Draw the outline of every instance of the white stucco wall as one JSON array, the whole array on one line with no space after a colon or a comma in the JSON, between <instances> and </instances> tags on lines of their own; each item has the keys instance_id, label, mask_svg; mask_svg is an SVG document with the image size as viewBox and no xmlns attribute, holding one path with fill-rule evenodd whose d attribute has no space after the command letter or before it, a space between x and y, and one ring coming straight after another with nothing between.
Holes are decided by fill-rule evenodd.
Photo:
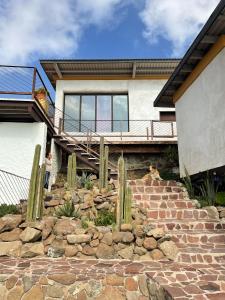
<instances>
[{"instance_id":1,"label":"white stucco wall","mask_svg":"<svg viewBox=\"0 0 225 300\"><path fill-rule=\"evenodd\" d=\"M52 168L50 180L50 185L55 183L57 175L61 167L62 159L62 148L61 150L54 141L54 139L52 139L51 144L52 163Z\"/></svg>"},{"instance_id":2,"label":"white stucco wall","mask_svg":"<svg viewBox=\"0 0 225 300\"><path fill-rule=\"evenodd\" d=\"M40 144L42 146L41 157L40 162L44 161L46 142L47 130L47 126L43 123L22 123L4 122L0 122L0 169L10 172L23 177L30 178L31 171L32 167L33 157L36 144Z\"/></svg>"},{"instance_id":3,"label":"white stucco wall","mask_svg":"<svg viewBox=\"0 0 225 300\"><path fill-rule=\"evenodd\" d=\"M225 70L225 49L223 49L205 69L186 91L176 104L176 110L178 137L178 143L181 172L181 176L183 173L183 167L186 167L190 175L225 165Z\"/></svg>"},{"instance_id":4,"label":"white stucco wall","mask_svg":"<svg viewBox=\"0 0 225 300\"><path fill-rule=\"evenodd\" d=\"M154 108L153 103L158 94L166 82L166 80L58 80L56 87L56 107L63 111L63 104L64 94L69 93L128 93L129 101L129 120L159 120L159 111L174 111L174 109L162 108ZM139 122L139 123L130 121L130 131L134 133L139 130L143 130L143 134L146 134L146 127L150 126L149 122ZM170 131L172 125L160 126L162 127L161 132ZM56 114L56 124L58 118L61 117L59 110ZM156 123L155 127L160 133L160 128Z\"/></svg>"}]
</instances>

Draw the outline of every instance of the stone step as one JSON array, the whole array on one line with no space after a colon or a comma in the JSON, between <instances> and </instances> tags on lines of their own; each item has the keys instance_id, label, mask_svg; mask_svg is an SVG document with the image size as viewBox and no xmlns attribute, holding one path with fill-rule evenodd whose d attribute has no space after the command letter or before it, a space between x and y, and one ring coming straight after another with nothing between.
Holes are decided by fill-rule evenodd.
<instances>
[{"instance_id":1,"label":"stone step","mask_svg":"<svg viewBox=\"0 0 225 300\"><path fill-rule=\"evenodd\" d=\"M144 193L133 193L133 197L134 201L139 200L150 201L173 200L181 200L192 201L188 199L186 199L185 193L157 193L159 194L152 193L148 194Z\"/></svg>"},{"instance_id":2,"label":"stone step","mask_svg":"<svg viewBox=\"0 0 225 300\"><path fill-rule=\"evenodd\" d=\"M191 220L197 220L202 219L200 220L205 220L209 219L208 211L203 209L154 209L148 209L147 214L148 220L159 220L163 219L172 220L185 220L188 222Z\"/></svg>"},{"instance_id":3,"label":"stone step","mask_svg":"<svg viewBox=\"0 0 225 300\"><path fill-rule=\"evenodd\" d=\"M225 262L225 251L224 247L220 252L217 248L216 250L215 248L216 252L212 252L214 251L209 248L207 252L201 251L202 249L195 249L189 248L191 249L186 249L179 252L176 258L176 261L180 263L205 263L209 264L213 263L220 264L224 264Z\"/></svg>"},{"instance_id":4,"label":"stone step","mask_svg":"<svg viewBox=\"0 0 225 300\"><path fill-rule=\"evenodd\" d=\"M173 193L180 193L185 192L184 188L180 187L161 186L154 186L156 187L150 186L140 186L134 185L136 186L130 186L132 191L132 193L143 194L156 194Z\"/></svg>"},{"instance_id":5,"label":"stone step","mask_svg":"<svg viewBox=\"0 0 225 300\"><path fill-rule=\"evenodd\" d=\"M138 200L136 201L135 201L137 205L143 208L150 209L166 209L173 208L182 209L180 208L186 209L191 208L195 208L195 204L194 203L190 201L180 200L154 200L148 201L142 200Z\"/></svg>"},{"instance_id":6,"label":"stone step","mask_svg":"<svg viewBox=\"0 0 225 300\"><path fill-rule=\"evenodd\" d=\"M206 246L208 247L209 245L213 247L214 248L218 247L219 249L221 246L225 247L225 230L216 230L212 231L195 231L173 232L171 235L173 241L182 246L182 244L187 245L192 244L193 247L197 246L198 247Z\"/></svg>"},{"instance_id":7,"label":"stone step","mask_svg":"<svg viewBox=\"0 0 225 300\"><path fill-rule=\"evenodd\" d=\"M139 179L135 180L128 180L128 184L131 186L145 186L160 187L158 186L165 187L182 187L182 184L178 182L174 181L158 180L148 180Z\"/></svg>"},{"instance_id":8,"label":"stone step","mask_svg":"<svg viewBox=\"0 0 225 300\"><path fill-rule=\"evenodd\" d=\"M221 222L217 220L170 220L166 219L162 220L156 220L156 219L151 221L151 224L155 226L157 228L162 228L166 231L175 232L179 230L185 231L194 230L201 230L204 232L205 230L210 231L212 231L220 229L225 229L225 223Z\"/></svg>"}]
</instances>

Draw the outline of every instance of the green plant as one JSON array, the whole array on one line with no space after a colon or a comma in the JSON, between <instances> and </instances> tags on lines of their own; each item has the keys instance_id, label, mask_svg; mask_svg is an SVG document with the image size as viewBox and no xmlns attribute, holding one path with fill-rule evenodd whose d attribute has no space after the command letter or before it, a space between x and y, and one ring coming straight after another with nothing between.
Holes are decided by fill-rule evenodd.
<instances>
[{"instance_id":1,"label":"green plant","mask_svg":"<svg viewBox=\"0 0 225 300\"><path fill-rule=\"evenodd\" d=\"M225 206L225 192L217 192L216 195L216 204L221 206Z\"/></svg>"},{"instance_id":2,"label":"green plant","mask_svg":"<svg viewBox=\"0 0 225 300\"><path fill-rule=\"evenodd\" d=\"M44 195L44 183L45 169L45 165L43 164L40 168L39 165L41 146L40 145L36 145L35 150L32 169L30 182L28 199L27 206L27 213L26 220L29 221L33 221L37 219L42 217L44 205L43 199Z\"/></svg>"},{"instance_id":3,"label":"green plant","mask_svg":"<svg viewBox=\"0 0 225 300\"><path fill-rule=\"evenodd\" d=\"M95 220L95 225L98 226L105 226L115 224L115 218L114 214L106 210L101 210L103 211L99 211L98 214L97 218Z\"/></svg>"},{"instance_id":4,"label":"green plant","mask_svg":"<svg viewBox=\"0 0 225 300\"><path fill-rule=\"evenodd\" d=\"M168 170L160 170L160 175L163 180L171 180L180 181L180 179L179 175L172 172Z\"/></svg>"},{"instance_id":5,"label":"green plant","mask_svg":"<svg viewBox=\"0 0 225 300\"><path fill-rule=\"evenodd\" d=\"M116 212L116 222L118 230L120 230L120 229L122 222L130 223L131 221L131 209L132 195L130 187L127 187L127 174L124 160L122 156L121 156L118 161L118 179L119 183L118 198Z\"/></svg>"},{"instance_id":6,"label":"green plant","mask_svg":"<svg viewBox=\"0 0 225 300\"><path fill-rule=\"evenodd\" d=\"M109 151L109 147L107 146L104 147L104 137L100 137L100 158L99 175L99 186L100 190L104 188L108 189L108 161Z\"/></svg>"},{"instance_id":7,"label":"green plant","mask_svg":"<svg viewBox=\"0 0 225 300\"><path fill-rule=\"evenodd\" d=\"M186 189L188 193L190 199L194 199L195 197L195 193L194 188L192 184L191 178L186 168L187 167L184 167L185 175L186 176L182 178Z\"/></svg>"},{"instance_id":8,"label":"green plant","mask_svg":"<svg viewBox=\"0 0 225 300\"><path fill-rule=\"evenodd\" d=\"M11 214L18 214L19 212L19 210L17 206L15 205L1 204L0 207L0 217L3 217L4 215Z\"/></svg>"},{"instance_id":9,"label":"green plant","mask_svg":"<svg viewBox=\"0 0 225 300\"><path fill-rule=\"evenodd\" d=\"M208 204L214 206L216 201L216 194L218 189L218 185L215 186L213 178L213 176L208 170L207 172L204 181L200 186L199 189L200 187L201 196L202 200L206 201Z\"/></svg>"},{"instance_id":10,"label":"green plant","mask_svg":"<svg viewBox=\"0 0 225 300\"><path fill-rule=\"evenodd\" d=\"M81 225L83 229L87 229L89 227L88 224L88 220L86 220L82 219L81 221Z\"/></svg>"},{"instance_id":11,"label":"green plant","mask_svg":"<svg viewBox=\"0 0 225 300\"><path fill-rule=\"evenodd\" d=\"M72 189L76 188L77 184L77 178L76 159L76 155L75 153L71 153L73 154L68 157L68 161L67 178L68 189Z\"/></svg>"},{"instance_id":12,"label":"green plant","mask_svg":"<svg viewBox=\"0 0 225 300\"><path fill-rule=\"evenodd\" d=\"M107 189L108 189L108 175L109 177L108 172L108 161L109 151L109 147L107 146L105 146L104 157L104 188Z\"/></svg>"},{"instance_id":13,"label":"green plant","mask_svg":"<svg viewBox=\"0 0 225 300\"><path fill-rule=\"evenodd\" d=\"M73 201L67 201L65 204L59 207L58 208L55 213L56 215L56 216L60 217L64 216L67 217L78 218L80 215L78 211L79 210L76 210L72 202Z\"/></svg>"},{"instance_id":14,"label":"green plant","mask_svg":"<svg viewBox=\"0 0 225 300\"><path fill-rule=\"evenodd\" d=\"M177 166L179 165L179 161L178 150L177 146L171 146L171 145L167 147L164 153L165 155L165 159L166 157L167 162L169 162L169 163L174 165Z\"/></svg>"},{"instance_id":15,"label":"green plant","mask_svg":"<svg viewBox=\"0 0 225 300\"><path fill-rule=\"evenodd\" d=\"M78 178L80 187L85 188L89 190L91 190L92 189L94 184L92 180L91 181L92 174L87 175L87 173L83 172L82 171L82 176Z\"/></svg>"}]
</instances>

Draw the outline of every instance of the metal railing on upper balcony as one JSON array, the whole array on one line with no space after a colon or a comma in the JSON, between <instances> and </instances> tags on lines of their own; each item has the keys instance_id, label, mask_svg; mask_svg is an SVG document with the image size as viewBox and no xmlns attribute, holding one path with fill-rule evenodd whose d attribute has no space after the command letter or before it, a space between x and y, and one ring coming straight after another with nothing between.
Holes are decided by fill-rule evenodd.
<instances>
[{"instance_id":1,"label":"metal railing on upper balcony","mask_svg":"<svg viewBox=\"0 0 225 300\"><path fill-rule=\"evenodd\" d=\"M176 122L171 121L149 120L86 120L77 120L66 116L60 119L60 131L64 131L75 137L86 138L88 135L89 139L103 136L106 138L110 138L110 140L131 141L138 141L143 140L148 141L160 139L167 140L176 139L177 135Z\"/></svg>"},{"instance_id":2,"label":"metal railing on upper balcony","mask_svg":"<svg viewBox=\"0 0 225 300\"><path fill-rule=\"evenodd\" d=\"M39 105L48 116L52 122L53 121L54 113L54 102L51 97L45 84L41 77L39 72L38 72L37 68L33 67L19 66L12 66L0 65L0 98L2 99L23 100L27 100L36 99ZM40 102L38 100L36 96L36 91L43 88L46 92L46 98L47 104L44 109Z\"/></svg>"}]
</instances>

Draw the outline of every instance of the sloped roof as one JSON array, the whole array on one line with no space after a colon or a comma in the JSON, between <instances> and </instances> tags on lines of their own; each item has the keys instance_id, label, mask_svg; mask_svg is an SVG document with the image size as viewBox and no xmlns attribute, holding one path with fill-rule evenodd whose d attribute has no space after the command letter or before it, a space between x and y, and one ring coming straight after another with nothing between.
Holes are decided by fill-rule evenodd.
<instances>
[{"instance_id":1,"label":"sloped roof","mask_svg":"<svg viewBox=\"0 0 225 300\"><path fill-rule=\"evenodd\" d=\"M199 62L206 54L217 41L219 37L225 33L225 0L222 0L218 5L190 47L183 58L180 62L171 76L154 102L154 106L159 107L174 107L173 98L175 93L183 83Z\"/></svg>"}]
</instances>

